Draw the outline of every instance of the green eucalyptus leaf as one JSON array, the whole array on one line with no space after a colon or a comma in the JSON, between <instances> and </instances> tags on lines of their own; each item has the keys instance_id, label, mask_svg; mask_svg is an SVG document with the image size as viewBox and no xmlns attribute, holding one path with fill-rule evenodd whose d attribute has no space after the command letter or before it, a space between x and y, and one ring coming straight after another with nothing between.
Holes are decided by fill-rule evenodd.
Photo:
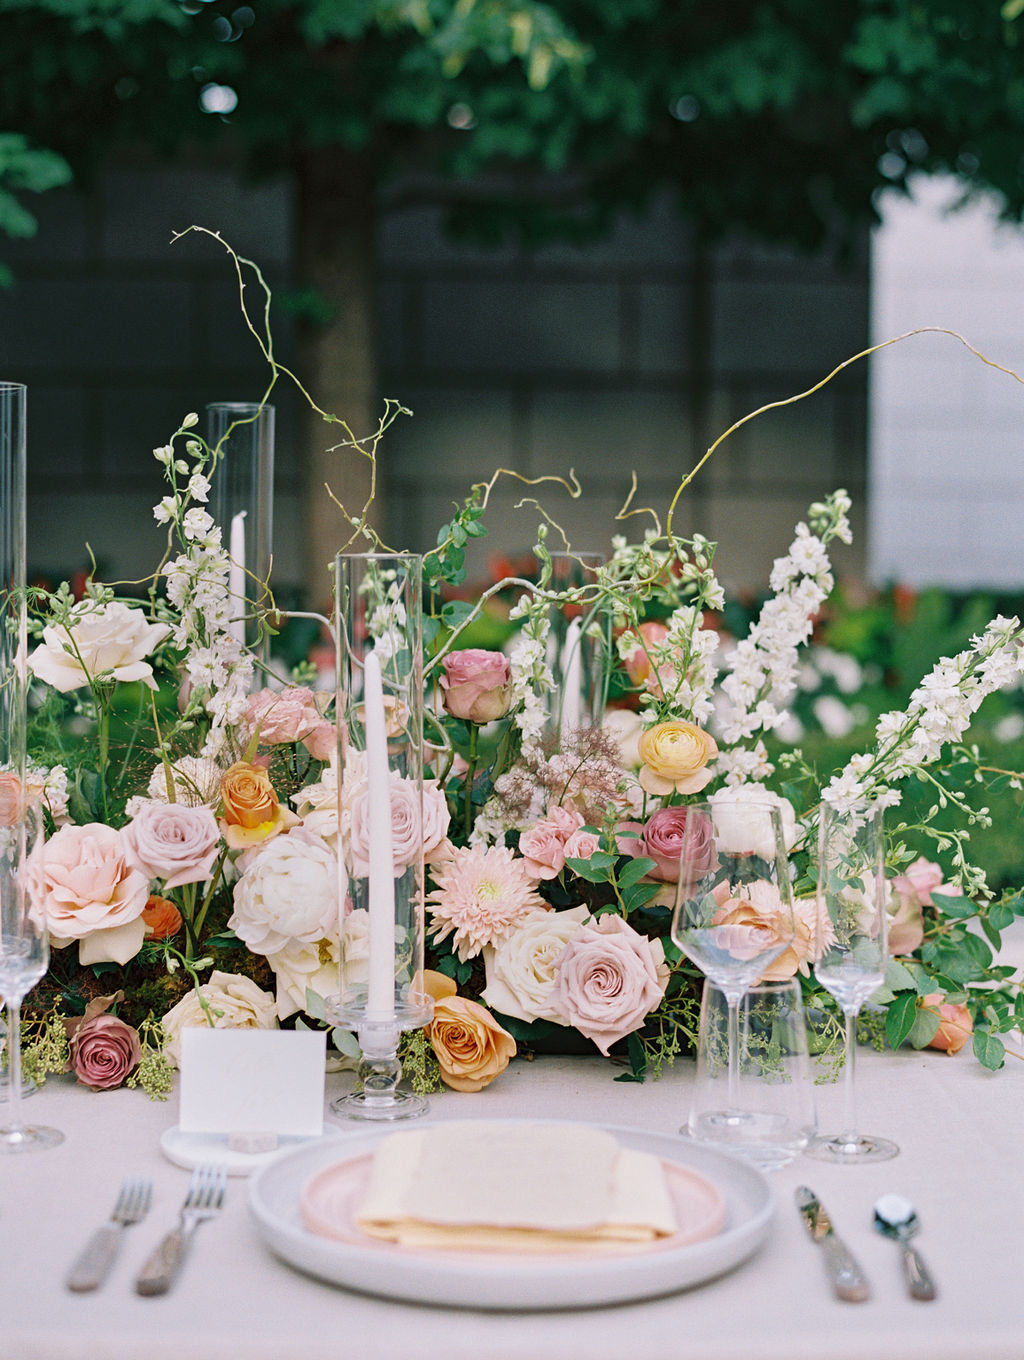
<instances>
[{"instance_id":1,"label":"green eucalyptus leaf","mask_svg":"<svg viewBox=\"0 0 1024 1360\"><path fill-rule=\"evenodd\" d=\"M1003 1067L1005 1060L1005 1046L998 1037L985 1030L975 1030L972 1043L974 1053L979 1062L985 1067L991 1070L998 1070Z\"/></svg>"},{"instance_id":2,"label":"green eucalyptus leaf","mask_svg":"<svg viewBox=\"0 0 1024 1360\"><path fill-rule=\"evenodd\" d=\"M886 1036L890 1046L895 1050L909 1037L914 1027L918 1008L918 1000L916 992L900 992L889 1005L886 1014Z\"/></svg>"}]
</instances>

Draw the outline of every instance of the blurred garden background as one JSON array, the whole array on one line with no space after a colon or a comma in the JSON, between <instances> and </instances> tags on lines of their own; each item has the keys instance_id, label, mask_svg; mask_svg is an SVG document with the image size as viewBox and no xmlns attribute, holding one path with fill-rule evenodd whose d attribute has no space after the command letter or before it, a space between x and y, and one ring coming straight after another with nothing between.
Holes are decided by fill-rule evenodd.
<instances>
[{"instance_id":1,"label":"blurred garden background","mask_svg":"<svg viewBox=\"0 0 1024 1360\"><path fill-rule=\"evenodd\" d=\"M679 499L675 529L719 542L716 564L731 601L721 627L739 633L808 504L841 485L854 497L855 544L835 554L840 587L810 653L788 737L826 767L863 747L879 712L898 707L937 658L955 652L995 614L1024 608L1021 293L1024 283L1024 5L1016 0L836 0L553 0L0 0L0 373L29 385L30 570L48 583L82 577L93 557L104 580L141 581L160 559L163 535L150 510L163 492L152 450L206 402L260 399L268 367L243 322L231 258L208 234L174 235L198 223L258 265L272 290L275 350L320 405L369 435L388 397L406 407L381 440L375 519L389 543L423 552L472 486L503 466L527 478L576 473L583 495L500 480L467 569L467 592L530 552L539 519L533 494L578 550L606 550L614 533L642 534L646 517L616 518L625 502L664 513L682 480L721 433L764 406L724 441ZM282 604L324 609L344 519L323 485L356 511L366 495L368 468L285 382L278 386L273 586ZM1011 772L1024 765L1024 698L1013 690L986 707L972 737L1000 770L998 831L976 833L993 887L1020 880L1020 793ZM501 614L487 619L488 643L504 635ZM870 349L918 327L930 329L868 355Z\"/></svg>"}]
</instances>

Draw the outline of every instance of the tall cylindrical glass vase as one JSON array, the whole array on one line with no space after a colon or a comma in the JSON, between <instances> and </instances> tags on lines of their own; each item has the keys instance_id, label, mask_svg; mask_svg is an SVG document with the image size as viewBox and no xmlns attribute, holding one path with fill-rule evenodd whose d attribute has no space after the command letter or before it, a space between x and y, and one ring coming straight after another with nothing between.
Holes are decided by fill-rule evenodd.
<instances>
[{"instance_id":1,"label":"tall cylindrical glass vase","mask_svg":"<svg viewBox=\"0 0 1024 1360\"><path fill-rule=\"evenodd\" d=\"M252 605L263 595L259 585L267 582L271 564L273 529L275 409L265 403L219 402L207 405L207 442L215 454L209 509L220 528L231 560L229 587L232 599L232 629L241 644L258 648L259 632Z\"/></svg>"},{"instance_id":2,"label":"tall cylindrical glass vase","mask_svg":"<svg viewBox=\"0 0 1024 1360\"><path fill-rule=\"evenodd\" d=\"M26 736L27 645L26 630L26 429L27 393L25 385L0 381L0 770L13 772L21 783L24 775Z\"/></svg>"},{"instance_id":3,"label":"tall cylindrical glass vase","mask_svg":"<svg viewBox=\"0 0 1024 1360\"><path fill-rule=\"evenodd\" d=\"M423 742L422 559L414 555L339 554L336 560L337 714L339 746L339 845L341 893L339 992L326 1003L330 1020L357 1033L362 1053L362 1091L346 1098L341 1112L364 1118L396 1118L421 1111L424 1103L396 1089L400 1069L396 1057L399 1032L425 1025L432 1016L432 1002L422 989L424 938L424 869L422 824Z\"/></svg>"},{"instance_id":4,"label":"tall cylindrical glass vase","mask_svg":"<svg viewBox=\"0 0 1024 1360\"><path fill-rule=\"evenodd\" d=\"M595 573L605 562L604 554L593 552L570 553L560 552L550 554L551 568L550 588L562 597L550 608L547 659L553 682L545 734L562 744L576 730L600 725L605 708L609 641L608 618L593 602Z\"/></svg>"}]
</instances>

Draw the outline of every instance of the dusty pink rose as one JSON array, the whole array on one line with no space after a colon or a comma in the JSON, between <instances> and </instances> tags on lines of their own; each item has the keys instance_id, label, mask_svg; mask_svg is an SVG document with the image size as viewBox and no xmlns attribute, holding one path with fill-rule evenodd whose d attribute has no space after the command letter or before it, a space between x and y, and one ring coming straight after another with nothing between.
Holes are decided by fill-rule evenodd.
<instances>
[{"instance_id":1,"label":"dusty pink rose","mask_svg":"<svg viewBox=\"0 0 1024 1360\"><path fill-rule=\"evenodd\" d=\"M559 957L551 1000L552 1008L561 1014L570 1025L592 1040L606 1057L614 1043L641 1026L647 1014L662 1002L668 977L662 943L639 934L622 918L610 912L579 928Z\"/></svg>"},{"instance_id":2,"label":"dusty pink rose","mask_svg":"<svg viewBox=\"0 0 1024 1360\"><path fill-rule=\"evenodd\" d=\"M290 686L280 691L264 689L247 698L242 724L243 730L249 738L257 734L260 745L276 745L300 742L324 721L323 713L318 706L316 695L305 686Z\"/></svg>"},{"instance_id":3,"label":"dusty pink rose","mask_svg":"<svg viewBox=\"0 0 1024 1360\"><path fill-rule=\"evenodd\" d=\"M444 708L454 717L483 725L502 717L508 712L512 701L511 669L508 659L500 652L478 649L465 649L449 653L443 660L443 673L440 678Z\"/></svg>"},{"instance_id":4,"label":"dusty pink rose","mask_svg":"<svg viewBox=\"0 0 1024 1360\"><path fill-rule=\"evenodd\" d=\"M678 882L680 877L680 856L686 847L686 881L698 881L711 869L716 859L715 839L710 819L701 811L683 806L671 806L655 811L645 825L638 853L654 860L656 866L649 877L665 882Z\"/></svg>"},{"instance_id":5,"label":"dusty pink rose","mask_svg":"<svg viewBox=\"0 0 1024 1360\"><path fill-rule=\"evenodd\" d=\"M564 867L566 851L565 847L569 837L585 824L582 815L574 809L558 805L532 827L522 833L519 844L519 852L526 864L528 874L534 879L549 880L557 877Z\"/></svg>"},{"instance_id":6,"label":"dusty pink rose","mask_svg":"<svg viewBox=\"0 0 1024 1360\"><path fill-rule=\"evenodd\" d=\"M137 1065L141 1056L141 1046L136 1030L116 1017L103 1014L84 1021L75 1031L70 1040L70 1063L78 1081L94 1090L105 1090L120 1087Z\"/></svg>"},{"instance_id":7,"label":"dusty pink rose","mask_svg":"<svg viewBox=\"0 0 1024 1360\"><path fill-rule=\"evenodd\" d=\"M973 1021L966 1004L942 1002L942 993L933 993L924 997L920 1004L928 1009L937 1010L940 1020L939 1028L928 1047L945 1050L949 1055L956 1054L966 1043L973 1031Z\"/></svg>"},{"instance_id":8,"label":"dusty pink rose","mask_svg":"<svg viewBox=\"0 0 1024 1360\"><path fill-rule=\"evenodd\" d=\"M163 879L167 889L211 879L220 844L220 832L216 818L209 808L152 800L140 804L134 816L122 832L127 862L150 879Z\"/></svg>"},{"instance_id":9,"label":"dusty pink rose","mask_svg":"<svg viewBox=\"0 0 1024 1360\"><path fill-rule=\"evenodd\" d=\"M450 824L450 812L446 798L437 780L425 780L423 784L422 811L422 830L423 850L425 862L429 864L435 860L447 857L451 848L447 838Z\"/></svg>"},{"instance_id":10,"label":"dusty pink rose","mask_svg":"<svg viewBox=\"0 0 1024 1360\"><path fill-rule=\"evenodd\" d=\"M84 964L112 961L123 965L137 954L146 933L142 915L148 896L148 877L128 864L121 832L103 824L63 825L32 859L30 866L31 891L38 910L43 914L53 944L59 948L79 939L79 961Z\"/></svg>"}]
</instances>

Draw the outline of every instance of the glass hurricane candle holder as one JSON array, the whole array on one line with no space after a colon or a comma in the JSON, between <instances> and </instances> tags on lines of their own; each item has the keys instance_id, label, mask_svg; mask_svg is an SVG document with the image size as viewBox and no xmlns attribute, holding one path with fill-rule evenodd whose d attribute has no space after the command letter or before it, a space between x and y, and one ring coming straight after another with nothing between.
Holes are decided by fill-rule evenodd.
<instances>
[{"instance_id":1,"label":"glass hurricane candle holder","mask_svg":"<svg viewBox=\"0 0 1024 1360\"><path fill-rule=\"evenodd\" d=\"M338 994L327 1001L326 1014L333 1023L357 1033L362 1053L360 1090L332 1104L339 1113L367 1119L396 1119L423 1112L425 1101L396 1087L401 1073L396 1051L401 1031L426 1025L432 1016L432 1000L422 991L424 936L422 641L421 559L415 555L339 554L336 560L337 715L339 748L340 953Z\"/></svg>"}]
</instances>

